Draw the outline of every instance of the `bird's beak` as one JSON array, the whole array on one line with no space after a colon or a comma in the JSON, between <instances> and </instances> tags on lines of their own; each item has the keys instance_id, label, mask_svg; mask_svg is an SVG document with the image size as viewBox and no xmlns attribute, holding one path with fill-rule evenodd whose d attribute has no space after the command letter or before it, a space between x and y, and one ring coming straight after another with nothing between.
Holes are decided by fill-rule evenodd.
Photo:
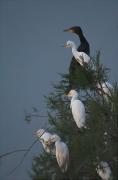
<instances>
[{"instance_id":1,"label":"bird's beak","mask_svg":"<svg viewBox=\"0 0 118 180\"><path fill-rule=\"evenodd\" d=\"M70 29L65 29L64 32L73 32L73 29L72 29L68 28Z\"/></svg>"},{"instance_id":2,"label":"bird's beak","mask_svg":"<svg viewBox=\"0 0 118 180\"><path fill-rule=\"evenodd\" d=\"M66 44L62 45L62 47L67 48L68 46L69 45Z\"/></svg>"}]
</instances>

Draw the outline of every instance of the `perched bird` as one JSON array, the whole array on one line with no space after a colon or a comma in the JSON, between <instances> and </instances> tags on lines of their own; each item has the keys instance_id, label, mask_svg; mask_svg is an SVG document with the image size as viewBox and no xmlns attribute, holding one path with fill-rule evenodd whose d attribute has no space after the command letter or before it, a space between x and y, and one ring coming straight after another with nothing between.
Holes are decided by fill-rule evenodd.
<instances>
[{"instance_id":1,"label":"perched bird","mask_svg":"<svg viewBox=\"0 0 118 180\"><path fill-rule=\"evenodd\" d=\"M37 135L35 136L39 138L41 143L42 143L44 150L48 153L55 154L55 149L48 145L48 141L52 136L52 134L48 132L47 133L44 129L40 129L33 134L35 135Z\"/></svg>"},{"instance_id":2,"label":"perched bird","mask_svg":"<svg viewBox=\"0 0 118 180\"><path fill-rule=\"evenodd\" d=\"M74 33L79 36L80 41L80 45L77 50L80 52L84 52L88 55L90 55L90 49L88 41L86 39L83 34L81 27L77 26L74 26L70 28L64 30L64 32L70 32Z\"/></svg>"},{"instance_id":3,"label":"perched bird","mask_svg":"<svg viewBox=\"0 0 118 180\"><path fill-rule=\"evenodd\" d=\"M75 44L73 41L67 41L65 45L63 46L67 48L71 47L72 49L72 53L75 59L75 61L76 59L78 63L82 66L84 66L85 63L88 64L90 60L90 58L86 53L82 52L78 52Z\"/></svg>"},{"instance_id":4,"label":"perched bird","mask_svg":"<svg viewBox=\"0 0 118 180\"><path fill-rule=\"evenodd\" d=\"M66 172L69 164L69 151L67 145L63 142L62 142L60 137L58 135L54 134L55 135L52 135L48 142L50 144L55 143L56 153L56 157L58 164L61 169L62 172Z\"/></svg>"},{"instance_id":5,"label":"perched bird","mask_svg":"<svg viewBox=\"0 0 118 180\"><path fill-rule=\"evenodd\" d=\"M90 81L86 78L88 78L88 74L85 74L85 70L83 70L79 63L76 61L75 60L74 56L73 56L70 64L69 71L69 87L70 85L69 89L77 88L78 82L79 84L79 88L80 86L84 87L87 83L88 86L88 81ZM77 49L78 52L83 52L87 54L88 55L90 55L90 49L88 41L86 39L83 34L81 27L77 26L74 26L70 28L64 30L64 32L71 32L76 34L76 36L77 34L80 40L80 44L78 48ZM78 77L78 78L76 81L75 78L77 75Z\"/></svg>"},{"instance_id":6,"label":"perched bird","mask_svg":"<svg viewBox=\"0 0 118 180\"><path fill-rule=\"evenodd\" d=\"M112 178L111 174L111 170L107 162L101 161L97 168L96 169L96 170L100 177L104 180L111 180Z\"/></svg>"},{"instance_id":7,"label":"perched bird","mask_svg":"<svg viewBox=\"0 0 118 180\"><path fill-rule=\"evenodd\" d=\"M80 128L85 127L85 109L84 105L78 98L78 92L76 90L72 90L66 95L69 97L71 97L71 101L70 108L71 108L73 117L79 129Z\"/></svg>"},{"instance_id":8,"label":"perched bird","mask_svg":"<svg viewBox=\"0 0 118 180\"><path fill-rule=\"evenodd\" d=\"M111 95L112 90L113 92L113 86L108 82L104 82L100 83L97 83L97 87L100 95L104 94L103 95L103 96L107 102L108 100L108 99Z\"/></svg>"}]
</instances>

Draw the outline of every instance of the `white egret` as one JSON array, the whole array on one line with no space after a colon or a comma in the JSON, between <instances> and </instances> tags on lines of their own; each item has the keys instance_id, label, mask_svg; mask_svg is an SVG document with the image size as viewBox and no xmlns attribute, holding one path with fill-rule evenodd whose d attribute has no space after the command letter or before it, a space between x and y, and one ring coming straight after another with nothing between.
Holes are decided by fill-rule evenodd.
<instances>
[{"instance_id":1,"label":"white egret","mask_svg":"<svg viewBox=\"0 0 118 180\"><path fill-rule=\"evenodd\" d=\"M69 164L69 151L67 145L63 142L62 142L60 137L58 135L54 134L55 135L52 135L48 143L50 144L55 143L56 153L56 157L58 164L61 169L62 172L66 172Z\"/></svg>"},{"instance_id":2,"label":"white egret","mask_svg":"<svg viewBox=\"0 0 118 180\"><path fill-rule=\"evenodd\" d=\"M108 102L108 97L112 96L111 95L112 90L113 92L113 86L108 82L104 82L100 83L97 83L97 87L99 91L100 96L102 93L104 97Z\"/></svg>"},{"instance_id":3,"label":"white egret","mask_svg":"<svg viewBox=\"0 0 118 180\"><path fill-rule=\"evenodd\" d=\"M111 180L112 179L111 170L107 162L101 161L97 168L96 169L96 170L100 177L104 180Z\"/></svg>"},{"instance_id":4,"label":"white egret","mask_svg":"<svg viewBox=\"0 0 118 180\"><path fill-rule=\"evenodd\" d=\"M49 143L47 143L52 136L52 134L48 132L47 133L44 129L40 129L34 133L40 140L41 144L42 143L44 150L48 153L56 154L55 153L54 147L53 149L52 147L47 144Z\"/></svg>"},{"instance_id":5,"label":"white egret","mask_svg":"<svg viewBox=\"0 0 118 180\"><path fill-rule=\"evenodd\" d=\"M77 48L74 42L72 41L67 41L65 45L63 46L67 48L71 47L72 49L72 53L74 57L79 63L81 66L84 66L84 63L87 63L88 64L90 60L90 58L85 52L81 52L77 51Z\"/></svg>"},{"instance_id":6,"label":"white egret","mask_svg":"<svg viewBox=\"0 0 118 180\"><path fill-rule=\"evenodd\" d=\"M71 97L71 101L70 108L71 108L73 117L79 129L80 128L85 127L85 109L84 105L78 98L78 92L75 90L70 90L70 91L67 96L70 97Z\"/></svg>"}]
</instances>

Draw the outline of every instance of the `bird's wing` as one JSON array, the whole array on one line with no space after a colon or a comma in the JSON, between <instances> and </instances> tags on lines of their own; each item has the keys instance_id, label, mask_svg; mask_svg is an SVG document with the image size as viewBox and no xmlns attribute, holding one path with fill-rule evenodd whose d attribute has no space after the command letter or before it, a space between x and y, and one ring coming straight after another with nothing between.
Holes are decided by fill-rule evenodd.
<instances>
[{"instance_id":1,"label":"bird's wing","mask_svg":"<svg viewBox=\"0 0 118 180\"><path fill-rule=\"evenodd\" d=\"M81 101L77 100L75 100L72 104L72 111L73 117L78 126L78 127L85 123L85 109L84 105Z\"/></svg>"},{"instance_id":2,"label":"bird's wing","mask_svg":"<svg viewBox=\"0 0 118 180\"><path fill-rule=\"evenodd\" d=\"M58 142L56 145L56 155L57 161L59 165L59 167L63 170L61 171L66 171L68 166L69 158L69 152L67 147L65 143L61 142Z\"/></svg>"},{"instance_id":3,"label":"bird's wing","mask_svg":"<svg viewBox=\"0 0 118 180\"><path fill-rule=\"evenodd\" d=\"M72 105L72 112L76 115L80 117L84 115L82 114L85 114L85 109L84 105L81 101L77 100L76 100L72 103L71 107Z\"/></svg>"},{"instance_id":4,"label":"bird's wing","mask_svg":"<svg viewBox=\"0 0 118 180\"><path fill-rule=\"evenodd\" d=\"M80 52L76 52L75 54L75 58L77 61L77 63L78 61L80 65L83 66L84 60L83 56Z\"/></svg>"},{"instance_id":5,"label":"bird's wing","mask_svg":"<svg viewBox=\"0 0 118 180\"><path fill-rule=\"evenodd\" d=\"M90 60L90 58L86 53L82 52L78 52L78 61L80 61L84 66L84 63L87 63L88 64Z\"/></svg>"}]
</instances>

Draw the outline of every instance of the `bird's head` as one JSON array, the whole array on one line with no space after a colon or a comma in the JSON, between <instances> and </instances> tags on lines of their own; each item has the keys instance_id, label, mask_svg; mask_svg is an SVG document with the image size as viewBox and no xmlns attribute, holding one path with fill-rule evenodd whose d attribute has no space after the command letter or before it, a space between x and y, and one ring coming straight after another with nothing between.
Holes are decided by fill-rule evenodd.
<instances>
[{"instance_id":1,"label":"bird's head","mask_svg":"<svg viewBox=\"0 0 118 180\"><path fill-rule=\"evenodd\" d=\"M72 41L68 40L64 46L63 47L67 48L71 47L75 47L75 43Z\"/></svg>"},{"instance_id":2,"label":"bird's head","mask_svg":"<svg viewBox=\"0 0 118 180\"><path fill-rule=\"evenodd\" d=\"M78 92L76 90L72 89L72 91L71 89L67 95L68 97L72 97L76 95L78 96Z\"/></svg>"},{"instance_id":3,"label":"bird's head","mask_svg":"<svg viewBox=\"0 0 118 180\"><path fill-rule=\"evenodd\" d=\"M71 27L67 29L64 30L64 32L71 32L77 34L77 35L82 34L82 30L80 26L74 26L72 27Z\"/></svg>"},{"instance_id":4,"label":"bird's head","mask_svg":"<svg viewBox=\"0 0 118 180\"><path fill-rule=\"evenodd\" d=\"M45 133L45 130L43 129L39 129L38 131L34 132L34 135L39 138Z\"/></svg>"}]
</instances>

